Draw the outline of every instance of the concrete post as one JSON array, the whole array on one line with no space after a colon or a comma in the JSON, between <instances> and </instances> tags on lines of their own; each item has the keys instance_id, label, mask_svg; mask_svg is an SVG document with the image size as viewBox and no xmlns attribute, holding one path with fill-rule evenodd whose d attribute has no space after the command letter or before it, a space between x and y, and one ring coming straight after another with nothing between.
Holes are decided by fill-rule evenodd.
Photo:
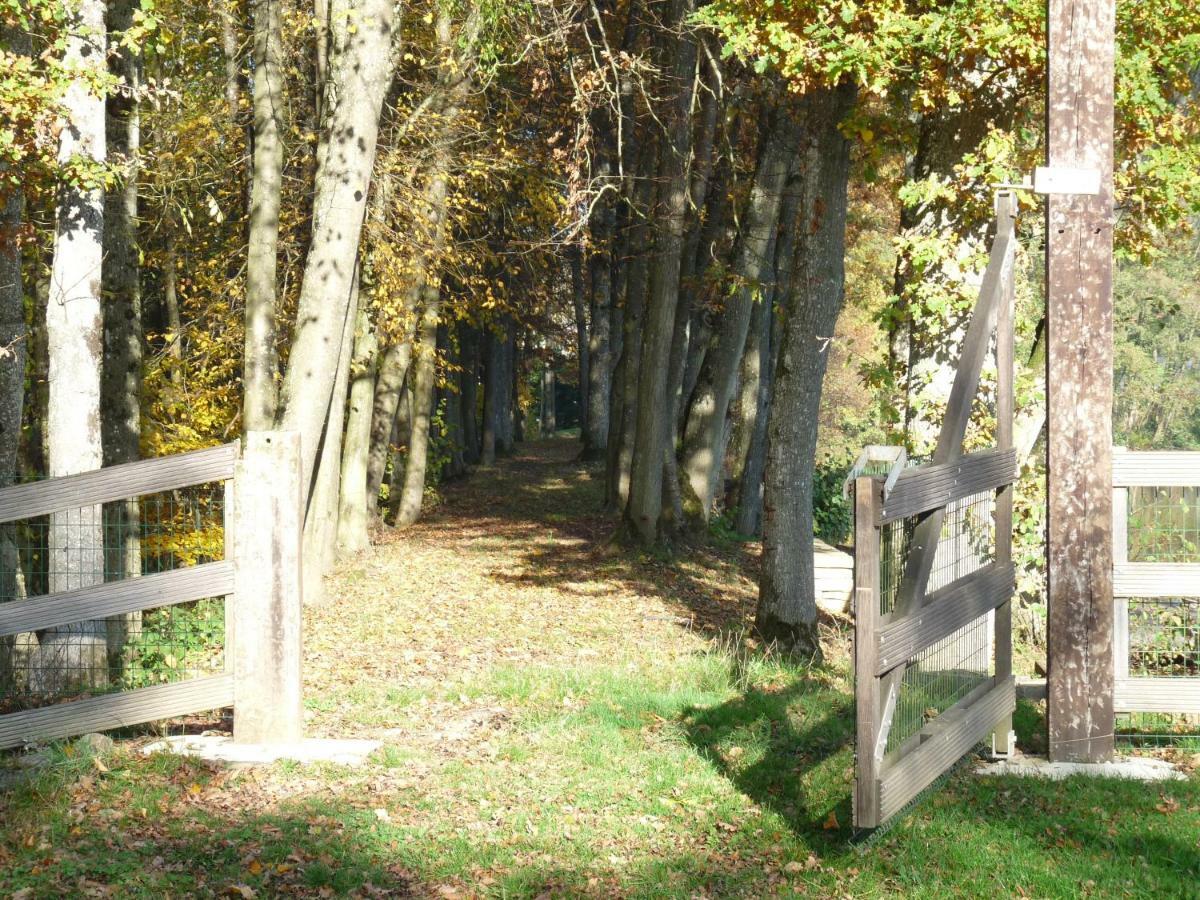
<instances>
[{"instance_id":1,"label":"concrete post","mask_svg":"<svg viewBox=\"0 0 1200 900\"><path fill-rule=\"evenodd\" d=\"M234 743L279 744L301 741L303 730L301 672L302 645L301 622L302 591L301 554L303 524L300 435L295 432L252 432L245 436L243 456L236 465L234 490L233 541L236 587L231 628L235 690Z\"/></svg>"}]
</instances>

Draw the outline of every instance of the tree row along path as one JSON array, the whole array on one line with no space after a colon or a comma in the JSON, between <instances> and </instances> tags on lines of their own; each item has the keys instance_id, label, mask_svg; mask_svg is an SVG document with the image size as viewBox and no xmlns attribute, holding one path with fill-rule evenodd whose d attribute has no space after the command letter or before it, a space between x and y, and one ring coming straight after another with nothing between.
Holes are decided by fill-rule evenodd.
<instances>
[{"instance_id":1,"label":"tree row along path","mask_svg":"<svg viewBox=\"0 0 1200 900\"><path fill-rule=\"evenodd\" d=\"M376 545L330 578L327 606L306 612L306 729L312 737L376 737L383 745L362 767L291 764L237 770L141 750L154 736L132 731L100 758L71 743L49 751L51 763L26 782L0 779L0 896L33 897L759 897L1192 896L1200 870L1200 780L1162 788L1099 780L1046 783L960 774L863 853L849 841L853 716L845 623L824 622L827 662L811 667L755 646L744 628L753 611L757 547L716 537L673 560L618 551L608 543L613 521L600 512L602 474L575 461L575 443L561 440L522 445L516 455L447 486L422 523L404 532L378 534ZM1039 726L1025 708L1017 727L1027 736Z\"/></svg>"}]
</instances>

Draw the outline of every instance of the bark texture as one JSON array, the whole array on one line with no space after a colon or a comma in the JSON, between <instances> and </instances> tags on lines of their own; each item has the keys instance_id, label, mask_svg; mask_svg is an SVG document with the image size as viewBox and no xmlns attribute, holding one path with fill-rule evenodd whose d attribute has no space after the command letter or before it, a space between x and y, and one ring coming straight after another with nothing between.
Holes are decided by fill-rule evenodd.
<instances>
[{"instance_id":1,"label":"bark texture","mask_svg":"<svg viewBox=\"0 0 1200 900\"><path fill-rule=\"evenodd\" d=\"M804 128L800 141L799 219L796 225L796 252L790 289L781 311L784 321L768 428L768 446L764 492L763 559L755 627L766 640L777 641L784 649L807 656L820 656L814 583L813 530L813 474L821 390L830 342L844 296L844 257L850 146L838 127L855 103L856 89L849 83L836 88L811 92L805 100Z\"/></svg>"},{"instance_id":2,"label":"bark texture","mask_svg":"<svg viewBox=\"0 0 1200 900\"><path fill-rule=\"evenodd\" d=\"M269 429L275 419L277 403L276 370L276 322L277 260L284 153L284 84L281 10L282 0L251 0L253 20L253 83L252 87L253 147L250 199L245 312L244 383L243 426L248 432Z\"/></svg>"},{"instance_id":3,"label":"bark texture","mask_svg":"<svg viewBox=\"0 0 1200 900\"><path fill-rule=\"evenodd\" d=\"M311 488L334 390L344 331L350 319L351 298L356 286L355 266L374 161L382 102L392 75L393 3L388 0L360 0L333 4L330 20L335 33L326 116L319 153L321 161L314 199L312 238L301 286L294 339L280 397L282 409L277 421L280 429L300 432L304 482ZM355 23L353 31L346 26L351 17Z\"/></svg>"},{"instance_id":4,"label":"bark texture","mask_svg":"<svg viewBox=\"0 0 1200 900\"><path fill-rule=\"evenodd\" d=\"M68 182L60 187L46 323L49 352L47 434L50 476L60 476L98 469L102 466L101 399L103 328L101 308L104 196L102 187L84 189ZM31 661L31 690L54 693L74 687L98 687L107 683L107 622L96 620L52 628L44 632ZM50 591L63 592L102 582L104 570L102 506L66 510L51 516L49 540ZM60 136L59 159L65 166L76 156L98 164L106 159L105 104L82 77L70 85L63 100L66 121ZM67 14L66 66L102 78L106 65L105 3L101 0L85 0Z\"/></svg>"}]
</instances>

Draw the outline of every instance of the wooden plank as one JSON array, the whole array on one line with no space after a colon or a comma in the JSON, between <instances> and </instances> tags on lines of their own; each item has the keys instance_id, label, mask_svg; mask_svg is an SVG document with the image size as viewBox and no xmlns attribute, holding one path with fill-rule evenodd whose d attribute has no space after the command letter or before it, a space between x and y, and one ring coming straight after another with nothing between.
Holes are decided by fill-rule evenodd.
<instances>
[{"instance_id":1,"label":"wooden plank","mask_svg":"<svg viewBox=\"0 0 1200 900\"><path fill-rule=\"evenodd\" d=\"M996 723L1011 715L1015 708L1015 688L1013 678L997 679L991 690L968 705L960 705L942 714L923 730L921 744L899 759L882 774L880 781L880 812L883 822L893 816L958 760L989 735Z\"/></svg>"},{"instance_id":2,"label":"wooden plank","mask_svg":"<svg viewBox=\"0 0 1200 900\"><path fill-rule=\"evenodd\" d=\"M917 612L893 621L880 630L876 673L881 675L906 662L920 652L1009 601L1015 586L1015 569L1011 563L993 563L929 595L924 604Z\"/></svg>"},{"instance_id":3,"label":"wooden plank","mask_svg":"<svg viewBox=\"0 0 1200 900\"><path fill-rule=\"evenodd\" d=\"M1200 597L1200 563L1124 563L1113 566L1112 591L1114 596L1130 598L1183 598Z\"/></svg>"},{"instance_id":4,"label":"wooden plank","mask_svg":"<svg viewBox=\"0 0 1200 900\"><path fill-rule=\"evenodd\" d=\"M232 563L222 561L210 563L119 581L100 584L64 593L0 604L0 637L155 608L222 596L232 591L234 583Z\"/></svg>"},{"instance_id":5,"label":"wooden plank","mask_svg":"<svg viewBox=\"0 0 1200 900\"><path fill-rule=\"evenodd\" d=\"M965 456L950 462L906 470L899 478L895 487L885 500L880 515L881 524L922 514L945 506L957 500L977 494L993 491L1016 480L1016 450L1010 447L1006 449L982 451Z\"/></svg>"},{"instance_id":6,"label":"wooden plank","mask_svg":"<svg viewBox=\"0 0 1200 900\"><path fill-rule=\"evenodd\" d=\"M996 438L998 450L1014 449L1015 381L1015 267L1009 267L1003 280L1002 299L997 318L996 341L997 386L996 403ZM1012 597L1015 590L1015 569L1014 582L1003 602L998 605L993 615L993 657L995 661L995 676L1002 680L1012 674ZM997 492L994 515L995 531L995 559L997 564L1011 566L1014 498L1015 484L1007 484ZM998 724L992 738L993 753L1009 754L1013 753L1011 718ZM1018 477L1019 460L1014 459L1014 479Z\"/></svg>"},{"instance_id":7,"label":"wooden plank","mask_svg":"<svg viewBox=\"0 0 1200 900\"><path fill-rule=\"evenodd\" d=\"M1136 452L1114 447L1113 460L1113 485L1119 487L1200 486L1200 452L1171 451Z\"/></svg>"},{"instance_id":8,"label":"wooden plank","mask_svg":"<svg viewBox=\"0 0 1200 900\"><path fill-rule=\"evenodd\" d=\"M858 828L873 828L881 823L878 808L878 762L875 751L878 740L881 714L879 681L876 677L877 632L880 615L880 532L875 523L882 496L882 480L863 476L855 480L855 523L854 668L856 711L856 741L854 823Z\"/></svg>"},{"instance_id":9,"label":"wooden plank","mask_svg":"<svg viewBox=\"0 0 1200 900\"><path fill-rule=\"evenodd\" d=\"M1144 712L1200 714L1200 677L1183 677L1143 678L1116 678L1114 707L1117 712Z\"/></svg>"},{"instance_id":10,"label":"wooden plank","mask_svg":"<svg viewBox=\"0 0 1200 900\"><path fill-rule=\"evenodd\" d=\"M1112 249L1114 217L1112 184L1114 99L1115 0L1048 0L1048 166L1099 169L1102 189L1098 195L1051 195L1047 198L1048 476L1048 592L1049 756L1054 761L1102 762L1113 758L1112 452L1111 447L1113 390Z\"/></svg>"},{"instance_id":11,"label":"wooden plank","mask_svg":"<svg viewBox=\"0 0 1200 900\"><path fill-rule=\"evenodd\" d=\"M9 487L0 489L0 523L16 521L56 512L218 481L231 477L237 454L237 444L226 445L177 455L110 466L100 470Z\"/></svg>"},{"instance_id":12,"label":"wooden plank","mask_svg":"<svg viewBox=\"0 0 1200 900\"><path fill-rule=\"evenodd\" d=\"M215 675L173 684L149 687L73 701L48 707L0 716L0 748L12 748L30 743L64 738L86 733L120 728L171 717L228 706L233 700L233 681L230 675Z\"/></svg>"}]
</instances>

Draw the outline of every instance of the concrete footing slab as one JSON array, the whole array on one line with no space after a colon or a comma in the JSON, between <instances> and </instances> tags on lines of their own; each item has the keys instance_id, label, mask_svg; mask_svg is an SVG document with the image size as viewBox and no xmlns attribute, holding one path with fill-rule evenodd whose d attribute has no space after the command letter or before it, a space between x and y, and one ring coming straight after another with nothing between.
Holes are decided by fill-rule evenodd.
<instances>
[{"instance_id":1,"label":"concrete footing slab","mask_svg":"<svg viewBox=\"0 0 1200 900\"><path fill-rule=\"evenodd\" d=\"M235 744L230 736L218 735L170 737L143 747L142 754L169 753L192 756L206 760L236 765L266 765L285 760L302 763L327 762L354 767L362 765L381 745L381 741L350 739L306 739L296 743L279 745Z\"/></svg>"},{"instance_id":2,"label":"concrete footing slab","mask_svg":"<svg viewBox=\"0 0 1200 900\"><path fill-rule=\"evenodd\" d=\"M1051 762L1046 758L1016 754L1012 757L982 764L974 769L975 774L992 776L1011 775L1041 778L1051 780L1061 780L1075 775L1136 780L1147 782L1157 782L1187 779L1186 775L1167 761L1148 757L1119 757L1110 763L1081 763Z\"/></svg>"}]
</instances>

